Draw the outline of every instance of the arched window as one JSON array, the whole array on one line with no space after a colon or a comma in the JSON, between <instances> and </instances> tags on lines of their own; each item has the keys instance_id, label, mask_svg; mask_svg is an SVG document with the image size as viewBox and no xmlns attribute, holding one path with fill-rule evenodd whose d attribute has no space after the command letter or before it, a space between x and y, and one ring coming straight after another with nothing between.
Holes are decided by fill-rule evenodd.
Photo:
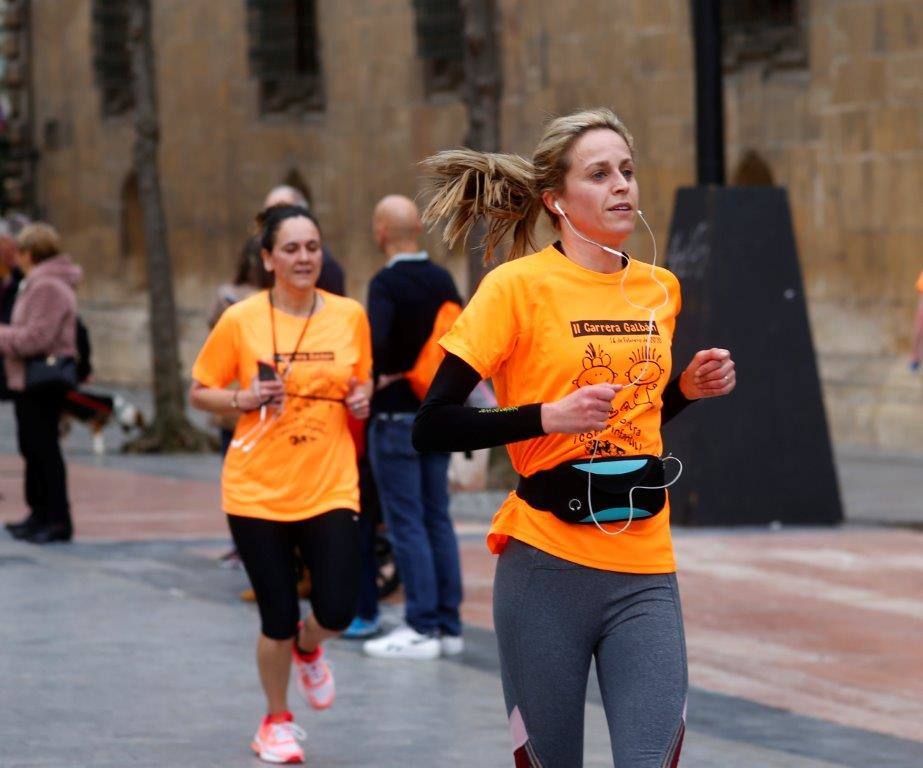
<instances>
[{"instance_id":1,"label":"arched window","mask_svg":"<svg viewBox=\"0 0 923 768\"><path fill-rule=\"evenodd\" d=\"M323 109L324 100L317 18L316 0L246 0L250 41L249 56L252 72L259 82L260 111L265 114L278 113L296 113Z\"/></svg>"},{"instance_id":2,"label":"arched window","mask_svg":"<svg viewBox=\"0 0 923 768\"><path fill-rule=\"evenodd\" d=\"M459 0L413 0L418 56L423 63L424 90L428 94L455 92L461 86L464 76L464 14Z\"/></svg>"},{"instance_id":3,"label":"arched window","mask_svg":"<svg viewBox=\"0 0 923 768\"><path fill-rule=\"evenodd\" d=\"M751 149L746 151L741 158L734 172L732 182L733 186L775 186L771 169L768 164L759 153Z\"/></svg>"},{"instance_id":4,"label":"arched window","mask_svg":"<svg viewBox=\"0 0 923 768\"><path fill-rule=\"evenodd\" d=\"M806 36L802 16L807 10L796 0L722 0L720 4L724 64L726 69L734 70L750 64L755 64L769 70L799 68L807 66Z\"/></svg>"}]
</instances>

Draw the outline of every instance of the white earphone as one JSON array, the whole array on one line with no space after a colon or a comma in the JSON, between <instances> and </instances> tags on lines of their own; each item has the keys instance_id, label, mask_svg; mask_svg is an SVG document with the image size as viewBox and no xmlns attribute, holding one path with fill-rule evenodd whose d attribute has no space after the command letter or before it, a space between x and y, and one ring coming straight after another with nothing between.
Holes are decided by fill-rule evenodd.
<instances>
[{"instance_id":1,"label":"white earphone","mask_svg":"<svg viewBox=\"0 0 923 768\"><path fill-rule=\"evenodd\" d=\"M557 200L554 202L554 206L559 213L566 218L567 215L560 206L560 204ZM637 209L638 214L643 216L643 212L641 209Z\"/></svg>"}]
</instances>

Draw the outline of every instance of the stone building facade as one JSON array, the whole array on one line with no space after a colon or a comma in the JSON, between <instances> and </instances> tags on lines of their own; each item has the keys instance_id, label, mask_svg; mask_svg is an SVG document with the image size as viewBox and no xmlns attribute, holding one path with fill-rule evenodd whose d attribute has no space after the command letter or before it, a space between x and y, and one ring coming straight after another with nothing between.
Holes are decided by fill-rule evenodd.
<instances>
[{"instance_id":1,"label":"stone building facade","mask_svg":"<svg viewBox=\"0 0 923 768\"><path fill-rule=\"evenodd\" d=\"M729 31L725 88L728 180L753 181L752 168L789 190L828 410L835 439L899 449L923 447L923 384L905 369L916 275L923 266L923 221L915 215L923 188L923 3L915 0L803 0L799 2L735 3L753 9ZM452 84L452 68L434 68L420 40L420 13L428 6L452 6L450 0L321 0L288 2L313 15L314 102L305 108L273 111L271 101L288 98L268 88L253 53L261 46L253 19L262 0L153 0L162 137L161 171L181 319L183 359L190 363L206 332L204 317L217 285L229 277L249 223L267 189L289 178L304 182L323 227L325 241L347 269L349 293L362 299L368 279L381 264L368 232L371 207L386 192L420 193L419 160L438 149L458 146L466 133L466 110ZM138 205L131 169L131 116L113 107L99 71L98 3L93 0L32 0L30 21L38 202L88 274L80 295L83 313L94 334L99 377L111 380L144 382L149 372L146 293ZM500 0L503 71L502 142L506 151L530 154L546 116L600 103L613 106L636 136L643 207L661 243L665 243L676 187L694 184L694 79L688 3L683 0ZM430 250L466 283L463 257L448 253L432 238ZM775 8L772 23L759 22L762 6ZM639 238L632 250L643 257L651 249Z\"/></svg>"},{"instance_id":2,"label":"stone building facade","mask_svg":"<svg viewBox=\"0 0 923 768\"><path fill-rule=\"evenodd\" d=\"M909 372L907 362L916 295L913 284L923 268L923 220L918 213L923 193L923 3L918 0L815 0L802 6L795 43L775 66L768 60L738 66L725 76L729 166L754 149L764 158L776 183L788 187L828 416L835 440L880 446L893 450L923 451L923 379Z\"/></svg>"}]
</instances>

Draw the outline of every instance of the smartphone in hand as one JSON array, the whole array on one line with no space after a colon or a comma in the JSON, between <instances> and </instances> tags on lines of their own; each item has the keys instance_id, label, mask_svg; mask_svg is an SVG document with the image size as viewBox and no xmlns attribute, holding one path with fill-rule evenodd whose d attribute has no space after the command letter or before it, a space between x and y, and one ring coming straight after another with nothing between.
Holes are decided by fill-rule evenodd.
<instances>
[{"instance_id":1,"label":"smartphone in hand","mask_svg":"<svg viewBox=\"0 0 923 768\"><path fill-rule=\"evenodd\" d=\"M270 364L260 360L261 361L257 361L258 369L258 379L261 381L274 381L277 377L277 373L274 367ZM266 416L266 404L270 401L267 399L260 405L260 421L264 420Z\"/></svg>"},{"instance_id":2,"label":"smartphone in hand","mask_svg":"<svg viewBox=\"0 0 923 768\"><path fill-rule=\"evenodd\" d=\"M258 379L261 381L273 381L276 377L276 369L271 365L263 361L257 361L258 369Z\"/></svg>"}]
</instances>

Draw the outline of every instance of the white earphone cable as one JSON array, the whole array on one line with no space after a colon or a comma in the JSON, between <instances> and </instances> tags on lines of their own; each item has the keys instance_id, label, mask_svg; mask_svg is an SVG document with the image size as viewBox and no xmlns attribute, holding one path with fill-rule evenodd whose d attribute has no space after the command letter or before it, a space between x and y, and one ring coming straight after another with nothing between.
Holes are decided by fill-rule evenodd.
<instances>
[{"instance_id":1,"label":"white earphone cable","mask_svg":"<svg viewBox=\"0 0 923 768\"><path fill-rule=\"evenodd\" d=\"M662 458L663 463L669 460L675 460L679 466L676 476L669 482L663 485L653 486L632 486L629 490L629 515L622 527L615 531L607 531L597 519L592 502L592 474L588 472L587 489L587 499L591 519L597 528L606 535L613 536L623 533L632 523L634 515L633 495L635 490L641 489L654 490L667 489L678 481L683 471L683 465L680 459L671 455ZM596 450L594 445L594 452L590 460L591 464Z\"/></svg>"},{"instance_id":2,"label":"white earphone cable","mask_svg":"<svg viewBox=\"0 0 923 768\"><path fill-rule=\"evenodd\" d=\"M645 343L645 364L641 371L629 384L636 386L643 381L649 367L652 353L651 346L652 336L656 313L666 307L669 303L670 298L668 288L657 278L656 271L658 253L656 239L641 210L637 208L637 213L648 231L652 240L654 256L650 268L650 277L663 291L664 299L658 306L651 308L636 304L627 295L623 287L633 260L627 253L621 252L597 242L587 237L574 227L568 216L557 201L553 204L572 232L579 238L590 244L594 245L606 252L623 260L625 264L619 285L622 297L629 306L649 313L648 322L648 330Z\"/></svg>"},{"instance_id":3,"label":"white earphone cable","mask_svg":"<svg viewBox=\"0 0 923 768\"><path fill-rule=\"evenodd\" d=\"M651 343L656 313L669 305L670 298L668 288L657 278L656 271L658 255L656 239L641 210L636 209L641 220L649 232L653 245L653 260L650 266L650 278L662 289L664 297L663 302L654 308L645 307L635 303L625 294L624 284L633 260L627 253L621 252L590 239L576 229L558 202L556 200L554 206L572 232L580 239L624 260L625 264L619 285L622 297L626 303L636 309L649 312L648 327L645 344L645 365L637 376L629 384L637 387L644 380L652 358ZM592 505L592 472L587 472L587 499L591 518L598 529L606 535L613 536L623 533L633 521L634 513L633 495L635 490L642 489L655 490L666 489L673 485L683 473L683 463L676 457L669 455L661 461L674 460L680 465L677 474L670 482L660 486L633 486L629 491L629 515L622 527L615 531L606 531L597 519ZM594 460L600 443L596 439L590 459L590 465Z\"/></svg>"},{"instance_id":4,"label":"white earphone cable","mask_svg":"<svg viewBox=\"0 0 923 768\"><path fill-rule=\"evenodd\" d=\"M264 435L270 430L279 417L278 412L273 413L269 419L265 419L265 410L261 409L260 417L256 424L238 438L234 438L230 444L230 448L237 449L245 453L250 452Z\"/></svg>"}]
</instances>

